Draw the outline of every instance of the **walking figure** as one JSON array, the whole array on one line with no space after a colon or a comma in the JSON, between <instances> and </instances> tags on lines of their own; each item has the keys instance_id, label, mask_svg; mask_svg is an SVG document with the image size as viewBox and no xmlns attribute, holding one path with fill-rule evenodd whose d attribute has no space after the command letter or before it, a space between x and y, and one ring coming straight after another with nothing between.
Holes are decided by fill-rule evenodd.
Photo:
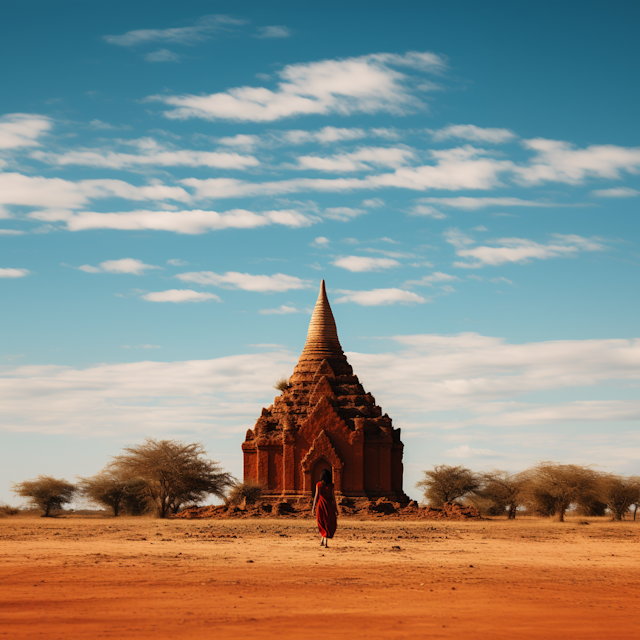
<instances>
[{"instance_id":1,"label":"walking figure","mask_svg":"<svg viewBox=\"0 0 640 640\"><path fill-rule=\"evenodd\" d=\"M312 509L312 515L315 514L319 531L322 537L320 545L328 548L328 539L333 538L337 527L337 505L335 499L331 473L328 469L324 469L321 474L321 479L317 484Z\"/></svg>"}]
</instances>

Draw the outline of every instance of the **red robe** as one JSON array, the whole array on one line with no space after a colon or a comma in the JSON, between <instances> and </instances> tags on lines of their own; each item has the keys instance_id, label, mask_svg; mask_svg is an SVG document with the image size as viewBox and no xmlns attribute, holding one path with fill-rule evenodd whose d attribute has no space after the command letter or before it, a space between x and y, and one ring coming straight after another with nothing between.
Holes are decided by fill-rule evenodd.
<instances>
[{"instance_id":1,"label":"red robe","mask_svg":"<svg viewBox=\"0 0 640 640\"><path fill-rule=\"evenodd\" d=\"M322 536L326 538L333 538L337 527L337 522L336 511L334 505L334 490L333 483L325 486L320 480L316 486L317 494L316 517L319 530Z\"/></svg>"}]
</instances>

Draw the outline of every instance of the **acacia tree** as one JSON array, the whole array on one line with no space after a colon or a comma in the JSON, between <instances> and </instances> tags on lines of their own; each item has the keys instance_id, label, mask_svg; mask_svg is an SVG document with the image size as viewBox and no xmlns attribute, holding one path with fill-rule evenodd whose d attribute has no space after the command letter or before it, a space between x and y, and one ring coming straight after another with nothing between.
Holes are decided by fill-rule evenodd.
<instances>
[{"instance_id":1,"label":"acacia tree","mask_svg":"<svg viewBox=\"0 0 640 640\"><path fill-rule=\"evenodd\" d=\"M20 483L12 483L12 491L21 497L27 498L32 505L44 510L44 517L50 517L52 511L58 509L72 501L77 491L77 487L63 479L58 479L45 475L39 475L36 479L24 481Z\"/></svg>"},{"instance_id":2,"label":"acacia tree","mask_svg":"<svg viewBox=\"0 0 640 640\"><path fill-rule=\"evenodd\" d=\"M627 478L618 476L611 474L603 474L598 478L597 487L598 499L607 506L611 514L612 520L621 521L624 515L629 509L629 507L640 501L638 500L639 488L634 481L634 478Z\"/></svg>"},{"instance_id":3,"label":"acacia tree","mask_svg":"<svg viewBox=\"0 0 640 640\"><path fill-rule=\"evenodd\" d=\"M223 498L227 489L232 483L232 476L226 472L222 472L218 464L204 457L206 452L202 444L198 443L186 444L171 440L158 440L147 438L143 444L124 448L124 453L114 457L113 461L109 466L110 471L126 479L142 478L145 482L144 492L155 506L158 517L164 518L171 512L176 513L182 505L202 501L208 494Z\"/></svg>"},{"instance_id":4,"label":"acacia tree","mask_svg":"<svg viewBox=\"0 0 640 640\"><path fill-rule=\"evenodd\" d=\"M502 515L506 510L508 519L515 519L518 506L524 505L523 490L526 480L522 474L511 474L505 471L495 469L480 475L482 485L480 489L476 490L477 495L482 499L488 502L490 506L487 510L490 515Z\"/></svg>"},{"instance_id":5,"label":"acacia tree","mask_svg":"<svg viewBox=\"0 0 640 640\"><path fill-rule=\"evenodd\" d=\"M462 466L454 466L443 464L433 466L433 470L424 472L424 479L416 483L416 487L422 491L431 506L440 507L445 503L454 501L476 491L480 486L480 478L469 469Z\"/></svg>"},{"instance_id":6,"label":"acacia tree","mask_svg":"<svg viewBox=\"0 0 640 640\"><path fill-rule=\"evenodd\" d=\"M526 471L523 475L527 479L525 497L527 505L538 515L554 516L563 523L565 514L571 504L592 499L595 494L598 475L593 469L583 466L550 462L542 462L533 468Z\"/></svg>"},{"instance_id":7,"label":"acacia tree","mask_svg":"<svg viewBox=\"0 0 640 640\"><path fill-rule=\"evenodd\" d=\"M146 482L140 478L127 478L113 469L107 468L94 476L87 478L79 478L80 481L78 487L80 493L93 503L109 507L113 510L114 517L118 517L123 510L137 515L144 510Z\"/></svg>"}]
</instances>

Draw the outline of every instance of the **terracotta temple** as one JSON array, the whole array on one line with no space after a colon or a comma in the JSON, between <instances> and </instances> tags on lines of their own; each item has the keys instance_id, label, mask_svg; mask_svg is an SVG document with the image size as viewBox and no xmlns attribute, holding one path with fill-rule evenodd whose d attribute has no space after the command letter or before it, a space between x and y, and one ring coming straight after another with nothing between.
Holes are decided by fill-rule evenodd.
<instances>
[{"instance_id":1,"label":"terracotta temple","mask_svg":"<svg viewBox=\"0 0 640 640\"><path fill-rule=\"evenodd\" d=\"M323 281L311 319L305 346L287 386L269 408L264 408L253 430L248 430L242 447L244 458L244 479L257 481L267 487L264 497L278 500L308 499L324 468L331 468L336 494L346 497L375 499L386 498L391 501L405 503L409 500L403 491L403 444L400 438L400 429L393 428L391 418L380 409L371 393L366 393L348 362L339 342L336 326Z\"/></svg>"}]
</instances>

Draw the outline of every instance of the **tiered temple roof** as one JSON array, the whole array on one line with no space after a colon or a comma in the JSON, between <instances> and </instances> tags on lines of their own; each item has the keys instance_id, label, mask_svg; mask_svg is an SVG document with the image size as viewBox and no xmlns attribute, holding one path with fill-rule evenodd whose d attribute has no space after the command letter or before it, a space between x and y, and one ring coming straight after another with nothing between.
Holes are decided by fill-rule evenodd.
<instances>
[{"instance_id":1,"label":"tiered temple roof","mask_svg":"<svg viewBox=\"0 0 640 640\"><path fill-rule=\"evenodd\" d=\"M346 495L378 497L386 496L399 500L406 498L402 491L402 447L399 429L393 429L391 418L377 405L373 396L365 391L350 366L340 344L335 321L327 296L323 279L310 323L305 346L286 388L270 407L264 409L253 430L248 430L243 448L245 455L245 479L253 479L265 483L271 493L296 494L310 491L317 474L317 463L328 465L338 477L336 489Z\"/></svg>"}]
</instances>

